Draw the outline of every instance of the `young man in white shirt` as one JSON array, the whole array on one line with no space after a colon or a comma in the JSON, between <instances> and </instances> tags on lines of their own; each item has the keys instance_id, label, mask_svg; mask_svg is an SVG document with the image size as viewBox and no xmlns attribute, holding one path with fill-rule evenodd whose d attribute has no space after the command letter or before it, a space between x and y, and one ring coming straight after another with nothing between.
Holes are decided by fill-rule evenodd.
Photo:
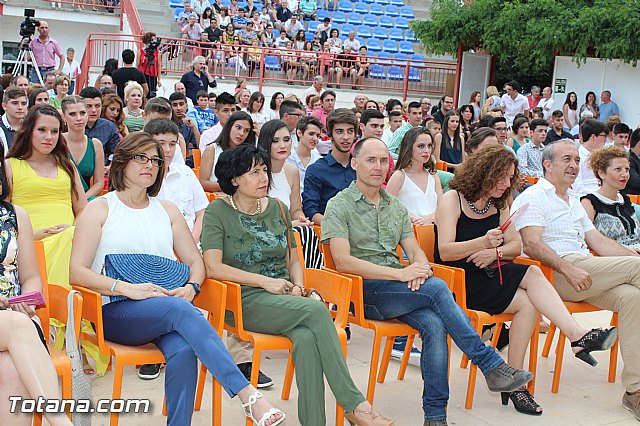
<instances>
[{"instance_id":1,"label":"young man in white shirt","mask_svg":"<svg viewBox=\"0 0 640 426\"><path fill-rule=\"evenodd\" d=\"M510 128L513 124L516 115L521 113L528 117L529 113L529 103L526 97L519 93L521 89L521 87L519 83L515 81L510 81L505 85L507 93L502 96L500 106L504 113L504 117L507 122L507 126Z\"/></svg>"},{"instance_id":2,"label":"young man in white shirt","mask_svg":"<svg viewBox=\"0 0 640 426\"><path fill-rule=\"evenodd\" d=\"M298 141L298 145L291 153L286 162L297 166L300 178L300 193L304 188L304 179L307 167L322 157L316 148L321 134L322 125L318 118L304 115L297 122L296 130Z\"/></svg>"}]
</instances>

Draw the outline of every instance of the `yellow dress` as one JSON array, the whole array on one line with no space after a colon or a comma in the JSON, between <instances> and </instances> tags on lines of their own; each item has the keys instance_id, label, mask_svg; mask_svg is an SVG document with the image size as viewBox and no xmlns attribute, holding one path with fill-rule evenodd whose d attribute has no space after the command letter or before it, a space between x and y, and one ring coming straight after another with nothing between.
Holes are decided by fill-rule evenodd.
<instances>
[{"instance_id":1,"label":"yellow dress","mask_svg":"<svg viewBox=\"0 0 640 426\"><path fill-rule=\"evenodd\" d=\"M71 179L62 167L58 166L56 178L48 178L39 176L26 161L15 158L9 158L12 174L11 200L13 204L18 205L25 209L29 216L34 230L46 228L62 224L73 225L75 221L71 197ZM47 275L49 282L69 287L69 268L74 226L72 226L61 232L43 239L47 271ZM96 346L83 342L82 346L89 355L97 361L97 372L104 374L106 367L104 356L100 356ZM64 339L64 329L60 323L52 319L52 323L58 330L56 341L56 347L61 350ZM83 331L88 326L84 324Z\"/></svg>"}]
</instances>

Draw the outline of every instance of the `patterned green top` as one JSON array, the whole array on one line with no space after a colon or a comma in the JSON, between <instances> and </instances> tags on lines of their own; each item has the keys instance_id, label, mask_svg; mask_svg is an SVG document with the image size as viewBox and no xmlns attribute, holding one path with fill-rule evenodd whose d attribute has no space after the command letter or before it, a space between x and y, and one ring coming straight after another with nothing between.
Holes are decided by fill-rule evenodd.
<instances>
[{"instance_id":1,"label":"patterned green top","mask_svg":"<svg viewBox=\"0 0 640 426\"><path fill-rule=\"evenodd\" d=\"M281 211L275 198L269 197L268 205L262 213L255 215L244 214L234 209L223 199L217 199L210 203L205 211L201 239L202 250L217 249L222 250L223 254L222 263L249 272L258 274L273 278L279 278L290 279L286 266L287 245L286 230ZM288 208L284 208L290 235L292 250L296 248Z\"/></svg>"},{"instance_id":2,"label":"patterned green top","mask_svg":"<svg viewBox=\"0 0 640 426\"><path fill-rule=\"evenodd\" d=\"M322 224L322 242L327 244L332 237L348 239L350 246L350 254L355 257L384 267L402 268L396 249L399 242L413 236L413 232L407 209L397 198L380 189L381 198L378 208L364 197L354 181L350 186L339 193L328 202Z\"/></svg>"}]
</instances>

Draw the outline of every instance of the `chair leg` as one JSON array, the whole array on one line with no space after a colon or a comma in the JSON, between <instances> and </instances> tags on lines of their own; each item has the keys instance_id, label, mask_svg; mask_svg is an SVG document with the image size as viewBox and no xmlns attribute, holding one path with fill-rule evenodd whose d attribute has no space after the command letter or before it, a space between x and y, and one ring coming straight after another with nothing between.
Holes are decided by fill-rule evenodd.
<instances>
[{"instance_id":1,"label":"chair leg","mask_svg":"<svg viewBox=\"0 0 640 426\"><path fill-rule=\"evenodd\" d=\"M214 378L212 385L212 426L222 426L222 415L221 417L222 409L222 388L220 383Z\"/></svg>"},{"instance_id":2,"label":"chair leg","mask_svg":"<svg viewBox=\"0 0 640 426\"><path fill-rule=\"evenodd\" d=\"M112 395L112 400L120 399L123 380L123 370L124 366L119 364L115 361L113 366L114 376L114 381ZM110 421L110 426L117 426L118 424L119 413L115 412L111 412Z\"/></svg>"},{"instance_id":3,"label":"chair leg","mask_svg":"<svg viewBox=\"0 0 640 426\"><path fill-rule=\"evenodd\" d=\"M250 383L257 389L258 379L260 367L261 353L261 348L254 346L254 351L252 363L252 370L250 379ZM252 420L247 417L246 422L246 426L252 426ZM254 344L255 346L255 341Z\"/></svg>"},{"instance_id":4,"label":"chair leg","mask_svg":"<svg viewBox=\"0 0 640 426\"><path fill-rule=\"evenodd\" d=\"M398 374L398 379L403 380L410 359L411 353L415 339L415 335L411 335L407 337L407 341L405 349Z\"/></svg>"},{"instance_id":5,"label":"chair leg","mask_svg":"<svg viewBox=\"0 0 640 426\"><path fill-rule=\"evenodd\" d=\"M196 397L195 402L194 411L200 411L202 402L206 378L207 370L203 363L200 367L198 382L197 384Z\"/></svg>"},{"instance_id":6,"label":"chair leg","mask_svg":"<svg viewBox=\"0 0 640 426\"><path fill-rule=\"evenodd\" d=\"M619 345L619 337L611 348L610 357L609 371L608 378L608 382L615 383L616 377L617 365ZM611 325L618 327L618 313L614 312L612 316Z\"/></svg>"},{"instance_id":7,"label":"chair leg","mask_svg":"<svg viewBox=\"0 0 640 426\"><path fill-rule=\"evenodd\" d=\"M465 409L470 410L472 409L474 395L477 375L477 366L474 364L472 362L469 368L469 373L467 391L465 402ZM482 328L482 324L476 323L474 325L479 335L481 335ZM496 325L496 330L499 330L499 325Z\"/></svg>"},{"instance_id":8,"label":"chair leg","mask_svg":"<svg viewBox=\"0 0 640 426\"><path fill-rule=\"evenodd\" d=\"M556 348L556 358L552 383L552 393L557 393L559 388L560 379L562 367L563 358L565 341L565 335L560 330L558 340Z\"/></svg>"},{"instance_id":9,"label":"chair leg","mask_svg":"<svg viewBox=\"0 0 640 426\"><path fill-rule=\"evenodd\" d=\"M395 336L387 336L385 346L383 353L379 371L378 370L377 382L380 383L384 383L384 382L390 361L391 356L391 352L395 341Z\"/></svg>"},{"instance_id":10,"label":"chair leg","mask_svg":"<svg viewBox=\"0 0 640 426\"><path fill-rule=\"evenodd\" d=\"M380 351L382 337L375 331L374 337L374 341L370 366L370 371L368 380L367 393L367 399L372 406L375 392L376 380L376 373L377 373Z\"/></svg>"},{"instance_id":11,"label":"chair leg","mask_svg":"<svg viewBox=\"0 0 640 426\"><path fill-rule=\"evenodd\" d=\"M539 329L540 321L538 320L535 328L531 337L530 344L530 349L529 366L529 370L534 376L532 380L528 383L527 387L529 392L534 395L536 379L537 367L538 346L539 340Z\"/></svg>"},{"instance_id":12,"label":"chair leg","mask_svg":"<svg viewBox=\"0 0 640 426\"><path fill-rule=\"evenodd\" d=\"M555 324L551 322L549 328L545 341L542 353L542 356L546 358L550 355L549 354L553 339L555 334L556 328Z\"/></svg>"},{"instance_id":13,"label":"chair leg","mask_svg":"<svg viewBox=\"0 0 640 426\"><path fill-rule=\"evenodd\" d=\"M288 400L290 396L290 392L291 390L294 373L294 365L292 357L292 353L290 350L289 354L284 381L281 397L282 400Z\"/></svg>"},{"instance_id":14,"label":"chair leg","mask_svg":"<svg viewBox=\"0 0 640 426\"><path fill-rule=\"evenodd\" d=\"M344 410L340 404L338 403L336 403L336 425L344 425Z\"/></svg>"},{"instance_id":15,"label":"chair leg","mask_svg":"<svg viewBox=\"0 0 640 426\"><path fill-rule=\"evenodd\" d=\"M33 417L32 424L32 426L41 426L43 421L43 414L38 412L36 412Z\"/></svg>"},{"instance_id":16,"label":"chair leg","mask_svg":"<svg viewBox=\"0 0 640 426\"><path fill-rule=\"evenodd\" d=\"M493 348L497 348L497 343L499 339L502 329L502 327L503 323L496 323L491 341L491 345Z\"/></svg>"}]
</instances>

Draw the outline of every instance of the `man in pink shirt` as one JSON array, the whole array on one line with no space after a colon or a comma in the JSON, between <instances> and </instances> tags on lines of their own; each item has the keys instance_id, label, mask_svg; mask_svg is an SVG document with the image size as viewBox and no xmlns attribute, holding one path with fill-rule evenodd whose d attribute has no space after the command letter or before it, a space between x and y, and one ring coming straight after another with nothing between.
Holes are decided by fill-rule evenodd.
<instances>
[{"instance_id":1,"label":"man in pink shirt","mask_svg":"<svg viewBox=\"0 0 640 426\"><path fill-rule=\"evenodd\" d=\"M58 56L59 60L59 68L55 71L56 75L60 74L64 65L64 61L63 52L59 44L49 36L49 27L47 21L41 20L38 29L39 37L32 39L29 46L32 51L41 75L48 71L56 70L56 62L55 57ZM34 66L31 71L30 78L31 83L40 83Z\"/></svg>"},{"instance_id":2,"label":"man in pink shirt","mask_svg":"<svg viewBox=\"0 0 640 426\"><path fill-rule=\"evenodd\" d=\"M322 93L320 97L321 101L321 107L314 111L311 115L319 119L323 125L323 129L326 133L326 120L328 115L334 110L335 106L335 102L336 96L335 92L331 90L327 90Z\"/></svg>"}]
</instances>

